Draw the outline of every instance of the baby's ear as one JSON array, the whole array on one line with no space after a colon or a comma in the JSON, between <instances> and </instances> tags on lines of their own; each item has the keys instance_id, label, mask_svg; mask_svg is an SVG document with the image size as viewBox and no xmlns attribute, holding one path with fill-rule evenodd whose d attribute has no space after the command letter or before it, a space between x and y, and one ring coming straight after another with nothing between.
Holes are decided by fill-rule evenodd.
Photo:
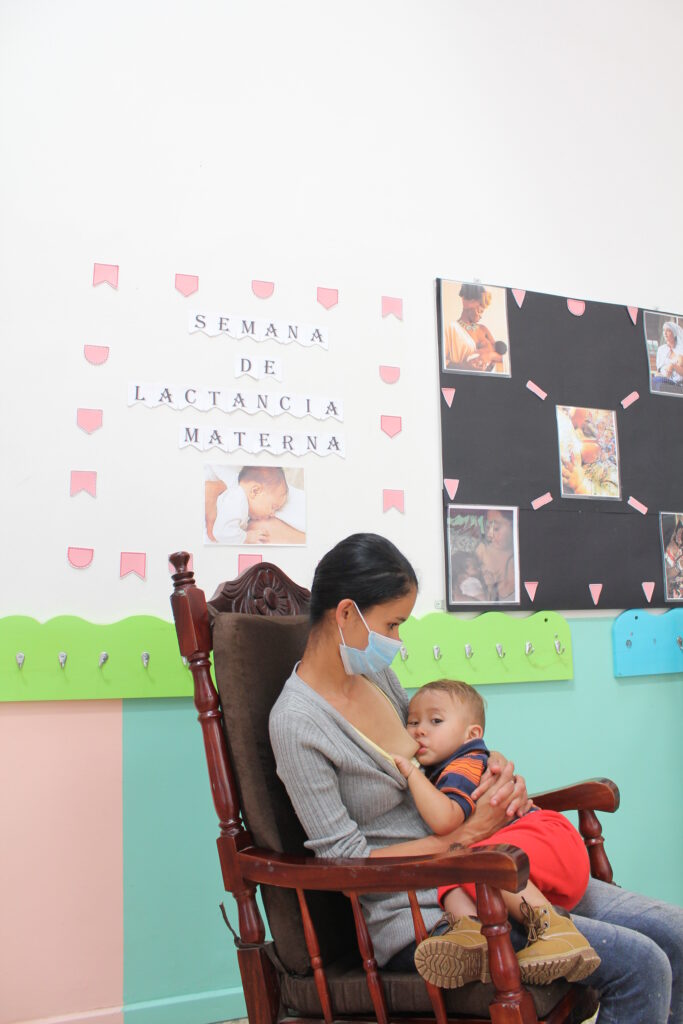
<instances>
[{"instance_id":1,"label":"baby's ear","mask_svg":"<svg viewBox=\"0 0 683 1024\"><path fill-rule=\"evenodd\" d=\"M467 740L483 738L483 729L481 725L472 723L468 728L467 733Z\"/></svg>"}]
</instances>

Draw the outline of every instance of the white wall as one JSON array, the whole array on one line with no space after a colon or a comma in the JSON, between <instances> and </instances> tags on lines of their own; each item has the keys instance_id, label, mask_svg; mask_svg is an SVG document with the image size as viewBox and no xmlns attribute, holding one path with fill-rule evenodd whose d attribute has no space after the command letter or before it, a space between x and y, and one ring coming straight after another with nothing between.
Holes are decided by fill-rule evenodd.
<instances>
[{"instance_id":1,"label":"white wall","mask_svg":"<svg viewBox=\"0 0 683 1024\"><path fill-rule=\"evenodd\" d=\"M309 494L309 542L306 548L265 551L304 584L322 552L350 530L368 529L389 534L417 565L422 579L421 613L443 597L437 375L433 280L440 275L665 309L683 310L680 88L679 47L683 10L678 2L407 2L185 2L5 0L0 9L2 226L1 288L4 575L0 611L46 618L66 611L104 622L141 611L168 616L166 553L183 545L194 550L198 577L207 587L237 572L236 549L205 550L201 538L201 452L176 449L180 413L126 408L126 385L131 378L230 384L235 344L186 333L189 305L322 321L331 329L330 353L263 345L284 359L288 387L340 391L346 404L347 459L305 457ZM148 552L147 581L117 577L120 550ZM69 469L97 469L98 497L68 497ZM77 406L104 408L105 428L90 438L74 427ZM119 290L91 286L94 261L120 264ZM381 514L382 487L404 487L407 514ZM66 564L67 545L95 547L95 562L82 573ZM176 271L200 275L199 295L185 299L172 289ZM380 295L403 296L406 320L380 319ZM403 415L404 432L391 442L377 427L380 412ZM83 343L111 345L109 363L93 368L83 359ZM340 304L327 314L315 301L317 284L340 288ZM251 278L275 281L275 295L265 303L250 295ZM380 362L401 365L401 382L389 388L377 377Z\"/></svg>"}]
</instances>

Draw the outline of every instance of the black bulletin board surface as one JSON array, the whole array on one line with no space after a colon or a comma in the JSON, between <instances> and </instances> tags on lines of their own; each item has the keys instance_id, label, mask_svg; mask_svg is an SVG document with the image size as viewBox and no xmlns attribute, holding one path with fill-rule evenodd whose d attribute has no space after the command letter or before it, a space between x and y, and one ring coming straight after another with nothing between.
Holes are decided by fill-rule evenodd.
<instances>
[{"instance_id":1,"label":"black bulletin board surface","mask_svg":"<svg viewBox=\"0 0 683 1024\"><path fill-rule=\"evenodd\" d=\"M581 317L570 313L566 298L527 291L520 309L509 288L506 297L511 376L460 373L444 370L441 281L437 281L440 387L456 388L451 407L440 395L443 477L460 481L453 502L444 489L444 529L448 564L447 509L450 504L518 507L520 600L512 608L595 608L588 584L602 583L599 608L647 607L642 581L655 581L651 605L665 605L659 512L683 512L683 398L652 393L641 309L634 325L626 306L587 301ZM560 405L616 411L621 489L620 499L561 496L556 409ZM493 602L450 603L449 610L490 607ZM534 512L530 502L549 491L553 501ZM530 379L548 394L542 401L525 386ZM532 604L523 581L538 581L538 591ZM624 410L620 402L635 389L639 399ZM631 495L648 508L644 515L627 503Z\"/></svg>"}]
</instances>

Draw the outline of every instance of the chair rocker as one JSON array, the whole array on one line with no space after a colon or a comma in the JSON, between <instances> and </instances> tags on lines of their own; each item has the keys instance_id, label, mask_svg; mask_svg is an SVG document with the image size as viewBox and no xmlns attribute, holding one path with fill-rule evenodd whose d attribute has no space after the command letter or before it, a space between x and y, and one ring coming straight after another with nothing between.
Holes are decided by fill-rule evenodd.
<instances>
[{"instance_id":1,"label":"chair rocker","mask_svg":"<svg viewBox=\"0 0 683 1024\"><path fill-rule=\"evenodd\" d=\"M237 956L250 1024L305 1024L309 1022L368 1021L414 1024L491 1021L495 1024L558 1024L589 1019L598 1004L592 989L559 981L547 986L522 987L500 890L519 891L528 880L528 859L522 851L506 845L436 857L317 859L304 849L305 836L277 774L268 735L268 714L307 643L309 593L269 562L253 566L234 581L222 584L208 603L187 568L190 555L181 551L169 557L175 568L171 601L181 655L189 662L204 741L212 795L219 822L218 852L225 888L237 901ZM492 984L473 983L447 992L427 984L417 973L391 973L378 968L359 898L363 892L408 892L417 942L427 934L414 891L450 882L476 882L478 912L488 944ZM600 778L533 797L539 806L559 811L578 809L580 830L588 848L593 876L611 882L612 876L595 810L615 812L620 800L615 784ZM272 939L268 939L255 897L259 886ZM212 650L217 689L212 680L210 657Z\"/></svg>"}]
</instances>

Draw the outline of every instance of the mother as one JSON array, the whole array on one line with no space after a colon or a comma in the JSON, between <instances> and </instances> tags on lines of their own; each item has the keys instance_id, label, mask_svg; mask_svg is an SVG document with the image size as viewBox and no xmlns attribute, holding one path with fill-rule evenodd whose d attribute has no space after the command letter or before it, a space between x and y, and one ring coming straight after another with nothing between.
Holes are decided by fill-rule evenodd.
<instances>
[{"instance_id":1,"label":"mother","mask_svg":"<svg viewBox=\"0 0 683 1024\"><path fill-rule=\"evenodd\" d=\"M513 765L502 758L480 788L475 813L458 829L446 838L430 835L415 808L404 780L388 751L412 757L417 746L403 726L408 698L389 666L400 646L398 629L411 613L417 594L417 578L411 565L390 541L373 534L355 534L338 543L317 565L311 592L311 632L301 661L296 665L270 715L270 735L279 773L308 838L306 845L321 857L417 855L444 852L453 841L467 846L490 835L519 810L525 810L528 799L523 779L513 777ZM572 918L602 959L601 965L585 982L601 991L600 1024L683 1024L683 911L593 880ZM412 920L406 894L368 895L362 900L378 963L388 969L407 969L414 951ZM432 928L441 916L434 890L418 894L427 927Z\"/></svg>"}]
</instances>

